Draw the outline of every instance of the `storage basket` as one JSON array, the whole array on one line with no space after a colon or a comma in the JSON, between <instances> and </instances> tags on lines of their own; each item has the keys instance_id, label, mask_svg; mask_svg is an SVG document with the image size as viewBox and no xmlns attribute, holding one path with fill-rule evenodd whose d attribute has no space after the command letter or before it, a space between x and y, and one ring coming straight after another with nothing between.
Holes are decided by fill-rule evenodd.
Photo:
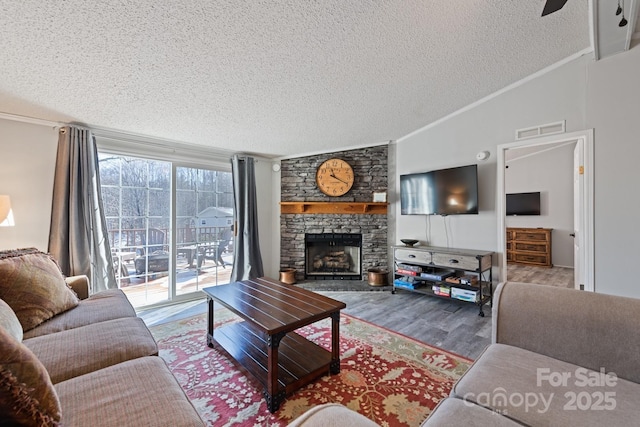
<instances>
[{"instance_id":1,"label":"storage basket","mask_svg":"<svg viewBox=\"0 0 640 427\"><path fill-rule=\"evenodd\" d=\"M380 268L369 268L368 271L368 284L371 286L384 286L388 284L387 282L388 270Z\"/></svg>"}]
</instances>

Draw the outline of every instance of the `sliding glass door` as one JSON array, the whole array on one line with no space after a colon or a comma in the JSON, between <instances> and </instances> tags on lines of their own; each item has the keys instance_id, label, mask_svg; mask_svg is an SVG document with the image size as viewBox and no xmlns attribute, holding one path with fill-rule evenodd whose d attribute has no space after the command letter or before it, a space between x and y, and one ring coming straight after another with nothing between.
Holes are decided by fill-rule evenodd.
<instances>
[{"instance_id":1,"label":"sliding glass door","mask_svg":"<svg viewBox=\"0 0 640 427\"><path fill-rule=\"evenodd\" d=\"M176 212L177 236L175 256L177 275L176 293L180 295L200 290L204 286L209 286L229 282L233 257L233 195L231 173L212 170L176 167Z\"/></svg>"},{"instance_id":2,"label":"sliding glass door","mask_svg":"<svg viewBox=\"0 0 640 427\"><path fill-rule=\"evenodd\" d=\"M230 171L194 168L163 161L100 153L99 157L101 185L110 243L119 287L124 291L134 306L141 307L189 297L204 287L228 282L233 258L233 201L231 175Z\"/></svg>"}]
</instances>

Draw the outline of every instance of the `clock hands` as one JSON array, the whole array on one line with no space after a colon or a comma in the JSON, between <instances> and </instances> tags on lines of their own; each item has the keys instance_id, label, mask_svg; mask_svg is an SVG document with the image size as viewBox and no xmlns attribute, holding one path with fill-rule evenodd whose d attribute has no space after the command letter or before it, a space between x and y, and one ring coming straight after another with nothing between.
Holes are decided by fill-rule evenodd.
<instances>
[{"instance_id":1,"label":"clock hands","mask_svg":"<svg viewBox=\"0 0 640 427\"><path fill-rule=\"evenodd\" d=\"M334 172L332 168L331 170L330 177L331 177L343 183L348 185L348 183L342 179L337 177Z\"/></svg>"},{"instance_id":2,"label":"clock hands","mask_svg":"<svg viewBox=\"0 0 640 427\"><path fill-rule=\"evenodd\" d=\"M343 183L348 185L349 184L345 181L335 176L333 176L333 178Z\"/></svg>"}]
</instances>

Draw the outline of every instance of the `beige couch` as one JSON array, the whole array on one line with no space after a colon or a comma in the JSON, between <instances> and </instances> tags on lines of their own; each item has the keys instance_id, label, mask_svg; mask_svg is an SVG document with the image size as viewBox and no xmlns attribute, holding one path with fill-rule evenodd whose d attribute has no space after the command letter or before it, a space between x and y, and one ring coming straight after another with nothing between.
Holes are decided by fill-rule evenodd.
<instances>
[{"instance_id":1,"label":"beige couch","mask_svg":"<svg viewBox=\"0 0 640 427\"><path fill-rule=\"evenodd\" d=\"M39 395L32 399L27 394L23 400L32 400L29 417L34 419L33 424L25 420L23 425L57 425L58 421L42 413L42 401L59 402L58 411L61 416L60 424L66 426L204 426L203 422L163 360L159 357L156 342L143 322L136 314L123 292L119 290L109 290L88 296L88 279L81 275L67 280L80 299L77 306L61 313L23 333L23 342L14 342L20 335L18 319L12 317L7 304L0 300L3 311L0 315L0 345L5 353L0 367L2 384L17 385L11 374L18 377L27 369L30 373L23 376L32 382L14 388L13 394L33 391ZM12 409L6 400L11 398L6 390L0 390L0 418L4 419ZM34 384L34 371L40 375Z\"/></svg>"},{"instance_id":2,"label":"beige couch","mask_svg":"<svg viewBox=\"0 0 640 427\"><path fill-rule=\"evenodd\" d=\"M640 362L640 299L626 298L540 285L509 283L498 287L494 297L492 343L455 385L449 397L439 403L422 426L518 426L522 425L541 426L624 426L637 425L640 419ZM293 426L337 425L370 426L371 421L354 412L328 405L314 408L293 422ZM338 408L340 413L336 424L322 422L335 418Z\"/></svg>"}]
</instances>

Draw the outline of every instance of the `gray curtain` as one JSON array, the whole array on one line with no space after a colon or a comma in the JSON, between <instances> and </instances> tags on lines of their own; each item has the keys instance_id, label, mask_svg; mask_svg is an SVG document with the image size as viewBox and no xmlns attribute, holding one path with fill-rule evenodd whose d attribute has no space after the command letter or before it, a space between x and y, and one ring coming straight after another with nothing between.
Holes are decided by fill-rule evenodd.
<instances>
[{"instance_id":1,"label":"gray curtain","mask_svg":"<svg viewBox=\"0 0 640 427\"><path fill-rule=\"evenodd\" d=\"M90 130L69 126L60 129L54 182L52 212L48 252L59 262L64 274L69 276L84 274L90 277L90 293L117 287L105 219L102 207L97 152L95 140Z\"/></svg>"},{"instance_id":2,"label":"gray curtain","mask_svg":"<svg viewBox=\"0 0 640 427\"><path fill-rule=\"evenodd\" d=\"M243 157L236 155L231 158L234 194L235 220L234 262L231 277L231 282L262 277L264 273L259 243L257 207L256 196L254 159L250 157Z\"/></svg>"}]
</instances>

